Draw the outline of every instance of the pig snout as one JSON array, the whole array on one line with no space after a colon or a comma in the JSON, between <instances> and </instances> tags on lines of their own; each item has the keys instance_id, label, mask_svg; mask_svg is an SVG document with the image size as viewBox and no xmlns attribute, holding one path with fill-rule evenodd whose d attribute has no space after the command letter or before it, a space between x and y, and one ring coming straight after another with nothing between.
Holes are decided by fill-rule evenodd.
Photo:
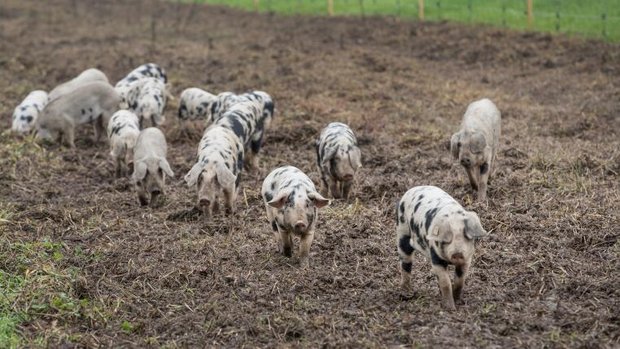
<instances>
[{"instance_id":1,"label":"pig snout","mask_svg":"<svg viewBox=\"0 0 620 349\"><path fill-rule=\"evenodd\" d=\"M294 226L294 229L299 232L304 231L306 230L307 226L307 224L306 223L302 221L298 221Z\"/></svg>"},{"instance_id":2,"label":"pig snout","mask_svg":"<svg viewBox=\"0 0 620 349\"><path fill-rule=\"evenodd\" d=\"M344 175L343 178L346 181L351 181L353 178L353 174L348 173Z\"/></svg>"},{"instance_id":3,"label":"pig snout","mask_svg":"<svg viewBox=\"0 0 620 349\"><path fill-rule=\"evenodd\" d=\"M211 201L205 198L201 198L199 201L199 205L204 208L205 208L209 207L211 202L209 202Z\"/></svg>"},{"instance_id":4,"label":"pig snout","mask_svg":"<svg viewBox=\"0 0 620 349\"><path fill-rule=\"evenodd\" d=\"M456 252L451 255L451 261L456 265L461 265L465 264L465 259L464 255L460 252Z\"/></svg>"},{"instance_id":5,"label":"pig snout","mask_svg":"<svg viewBox=\"0 0 620 349\"><path fill-rule=\"evenodd\" d=\"M461 165L465 167L471 167L472 161L468 158L462 158L460 161Z\"/></svg>"}]
</instances>

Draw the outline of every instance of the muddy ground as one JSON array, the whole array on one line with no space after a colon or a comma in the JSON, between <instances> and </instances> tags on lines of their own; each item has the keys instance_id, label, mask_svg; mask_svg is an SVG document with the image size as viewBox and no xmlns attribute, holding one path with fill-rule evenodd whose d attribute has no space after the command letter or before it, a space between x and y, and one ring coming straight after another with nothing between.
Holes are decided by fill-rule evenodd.
<instances>
[{"instance_id":1,"label":"muddy ground","mask_svg":"<svg viewBox=\"0 0 620 349\"><path fill-rule=\"evenodd\" d=\"M207 221L191 211L196 193L181 180L193 163L202 125L196 123L191 137L182 136L176 116L177 100L169 102L164 130L169 143L169 160L177 178L169 181L166 199L161 208L140 208L128 179L114 180L106 144L93 144L91 127L79 128L76 151L52 145L41 147L3 132L0 144L0 201L11 218L2 223L2 269L27 277L48 271L27 269L14 244L47 241L60 246L49 267L73 271L62 296L79 301L80 307L52 306L42 313L32 309L17 328L25 343L54 346L279 347L379 347L395 345L430 347L617 347L620 343L620 232L618 214L620 202L620 47L601 42L446 23L412 23L390 18L316 18L247 13L225 8L149 1L1 1L0 8L0 127L9 129L12 110L31 89L48 89L90 67L98 67L115 82L141 63L155 62L167 69L174 95L193 85L212 91L262 89L274 96L277 111L260 158L261 173L244 173L236 216ZM278 255L259 195L261 181L270 170L285 163L301 168L318 184L313 143L322 127L334 120L350 123L360 141L364 164L349 202L339 200L321 213L308 270L299 270L297 259ZM440 309L438 288L427 260L417 255L413 270L413 291L400 291L395 236L395 203L409 187L425 184L439 185L467 208L477 211L491 236L479 242L471 274L456 313ZM468 103L483 96L493 99L502 112L502 133L497 172L490 187L488 204L474 202L464 171L451 158L447 148Z\"/></svg>"}]
</instances>

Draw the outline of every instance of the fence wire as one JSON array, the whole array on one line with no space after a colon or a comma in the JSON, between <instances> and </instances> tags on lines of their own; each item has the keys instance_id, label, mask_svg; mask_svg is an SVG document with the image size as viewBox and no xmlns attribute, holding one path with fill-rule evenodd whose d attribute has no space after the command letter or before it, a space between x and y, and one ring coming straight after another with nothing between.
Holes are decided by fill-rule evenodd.
<instances>
[{"instance_id":1,"label":"fence wire","mask_svg":"<svg viewBox=\"0 0 620 349\"><path fill-rule=\"evenodd\" d=\"M385 15L408 19L431 21L444 20L472 23L484 23L509 28L526 29L549 32L562 32L603 38L612 41L620 41L620 0L415 0L194 0L194 1L225 5L262 12L275 12L292 15L304 14L317 15L341 15L346 16L355 15L364 16Z\"/></svg>"}]
</instances>

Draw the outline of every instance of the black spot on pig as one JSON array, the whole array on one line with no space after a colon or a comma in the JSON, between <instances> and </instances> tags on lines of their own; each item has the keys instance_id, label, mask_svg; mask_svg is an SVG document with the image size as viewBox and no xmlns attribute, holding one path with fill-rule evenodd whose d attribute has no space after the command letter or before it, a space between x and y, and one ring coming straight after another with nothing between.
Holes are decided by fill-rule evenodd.
<instances>
[{"instance_id":1,"label":"black spot on pig","mask_svg":"<svg viewBox=\"0 0 620 349\"><path fill-rule=\"evenodd\" d=\"M266 201L269 202L273 199L273 195L269 192L265 192L264 195Z\"/></svg>"},{"instance_id":2,"label":"black spot on pig","mask_svg":"<svg viewBox=\"0 0 620 349\"><path fill-rule=\"evenodd\" d=\"M487 173L489 169L488 163L485 163L480 166L480 174L483 175Z\"/></svg>"},{"instance_id":3,"label":"black spot on pig","mask_svg":"<svg viewBox=\"0 0 620 349\"><path fill-rule=\"evenodd\" d=\"M408 273L410 273L412 269L412 263L410 262L401 262L401 266L404 271Z\"/></svg>"},{"instance_id":4,"label":"black spot on pig","mask_svg":"<svg viewBox=\"0 0 620 349\"><path fill-rule=\"evenodd\" d=\"M441 266L445 268L447 267L449 263L440 257L439 256L436 252L433 246L430 250L431 254L431 262L433 265L437 265Z\"/></svg>"},{"instance_id":5,"label":"black spot on pig","mask_svg":"<svg viewBox=\"0 0 620 349\"><path fill-rule=\"evenodd\" d=\"M421 204L421 202L418 202L414 207L414 213L416 213L418 209Z\"/></svg>"},{"instance_id":6,"label":"black spot on pig","mask_svg":"<svg viewBox=\"0 0 620 349\"><path fill-rule=\"evenodd\" d=\"M437 212L438 208L434 208L426 212L425 217L425 228L428 233L428 231L430 226Z\"/></svg>"},{"instance_id":7,"label":"black spot on pig","mask_svg":"<svg viewBox=\"0 0 620 349\"><path fill-rule=\"evenodd\" d=\"M405 254L410 255L413 253L414 249L410 242L410 236L402 236L399 241L399 247Z\"/></svg>"}]
</instances>

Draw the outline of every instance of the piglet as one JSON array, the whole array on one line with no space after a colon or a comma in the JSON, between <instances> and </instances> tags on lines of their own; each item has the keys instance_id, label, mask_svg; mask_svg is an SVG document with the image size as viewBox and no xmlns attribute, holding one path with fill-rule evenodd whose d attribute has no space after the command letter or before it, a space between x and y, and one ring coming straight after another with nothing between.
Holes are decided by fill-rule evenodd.
<instances>
[{"instance_id":1,"label":"piglet","mask_svg":"<svg viewBox=\"0 0 620 349\"><path fill-rule=\"evenodd\" d=\"M322 186L321 193L326 196L329 190L334 198L348 198L354 179L355 174L361 166L361 153L358 147L356 138L352 130L345 124L338 122L333 122L326 126L322 131L316 143L317 163L318 168L321 175Z\"/></svg>"},{"instance_id":2,"label":"piglet","mask_svg":"<svg viewBox=\"0 0 620 349\"><path fill-rule=\"evenodd\" d=\"M443 307L449 310L455 310L455 301L460 298L465 279L470 266L475 249L473 241L487 235L480 222L479 218L475 212L467 211L447 193L437 187L431 186L418 186L407 191L397 205L397 246L401 261L401 285L405 288L409 287L413 260L412 255L415 250L431 260L432 271L437 277L441 293ZM448 272L448 265L454 265L456 276L453 287Z\"/></svg>"},{"instance_id":3,"label":"piglet","mask_svg":"<svg viewBox=\"0 0 620 349\"><path fill-rule=\"evenodd\" d=\"M288 257L292 257L292 235L297 235L301 238L299 250L300 265L306 268L309 264L308 259L310 247L314 237L315 228L318 217L318 209L329 205L330 201L319 194L310 178L297 168L292 166L285 166L273 170L264 180L261 193L265 204L267 216L275 235L278 246L278 251Z\"/></svg>"},{"instance_id":4,"label":"piglet","mask_svg":"<svg viewBox=\"0 0 620 349\"><path fill-rule=\"evenodd\" d=\"M150 193L150 205L154 206L158 197L164 193L165 179L166 175L173 178L174 174L171 169L169 164L166 159L167 150L167 146L164 134L158 128L150 127L141 131L136 143L134 150L134 171L132 177L138 196L139 201L142 206L149 204L148 196Z\"/></svg>"}]
</instances>

